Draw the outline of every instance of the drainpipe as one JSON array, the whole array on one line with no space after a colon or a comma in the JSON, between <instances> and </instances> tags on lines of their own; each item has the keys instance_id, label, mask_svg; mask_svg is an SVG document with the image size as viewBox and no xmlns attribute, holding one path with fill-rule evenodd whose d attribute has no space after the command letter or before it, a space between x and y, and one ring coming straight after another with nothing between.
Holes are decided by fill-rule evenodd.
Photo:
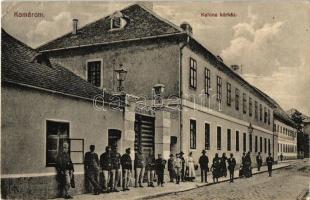
<instances>
[{"instance_id":1,"label":"drainpipe","mask_svg":"<svg viewBox=\"0 0 310 200\"><path fill-rule=\"evenodd\" d=\"M183 109L183 98L182 81L183 81L182 78L183 78L182 73L182 63L183 53L182 51L185 46L189 43L189 39L190 39L188 35L187 34L186 42L184 44L180 46L179 53L179 86L180 104L179 118L180 132L180 151L182 151L183 141L183 125L182 121L183 117L182 115Z\"/></svg>"}]
</instances>

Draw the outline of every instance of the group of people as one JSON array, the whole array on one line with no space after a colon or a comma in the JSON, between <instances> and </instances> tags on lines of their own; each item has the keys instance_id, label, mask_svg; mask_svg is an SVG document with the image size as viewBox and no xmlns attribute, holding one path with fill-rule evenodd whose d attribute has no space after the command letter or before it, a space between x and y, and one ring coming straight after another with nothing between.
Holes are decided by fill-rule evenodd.
<instances>
[{"instance_id":1,"label":"group of people","mask_svg":"<svg viewBox=\"0 0 310 200\"><path fill-rule=\"evenodd\" d=\"M145 170L147 175L147 183L148 187L154 187L155 175L157 176L157 186L164 186L164 173L167 161L163 159L160 153L156 159L151 151L146 159L140 148L135 154L134 165L132 167L131 149L127 147L125 154L121 155L118 151L117 147L113 147L107 146L105 152L99 156L95 151L95 146L90 144L90 151L85 154L84 163L86 178L93 188L95 196L101 193L119 192L118 187L121 184L123 191L127 191L131 182L131 177L134 169L135 180L134 187L143 187ZM218 178L227 176L227 170L229 171L230 182L233 182L236 161L231 152L229 159L224 152L220 158L216 152L209 171L209 160L204 149L197 165L192 155L191 151L186 159L183 152L176 153L175 157L171 153L168 162L168 169L170 181L178 184L185 181L194 181L196 176L195 170L197 170L199 163L201 174L201 182L207 182L207 172L212 171L213 182L218 182ZM68 152L69 148L68 143L63 143L63 151L60 152L57 157L56 167L62 191L62 196L66 199L74 198L69 193L70 187L74 187L74 167ZM252 173L250 151L247 154L243 153L242 162L240 166L239 176L251 177ZM269 177L271 175L273 160L270 153L266 159L266 163L268 167ZM259 152L256 158L258 170L259 171L262 164L262 158ZM99 175L102 171L102 180L99 184Z\"/></svg>"}]
</instances>

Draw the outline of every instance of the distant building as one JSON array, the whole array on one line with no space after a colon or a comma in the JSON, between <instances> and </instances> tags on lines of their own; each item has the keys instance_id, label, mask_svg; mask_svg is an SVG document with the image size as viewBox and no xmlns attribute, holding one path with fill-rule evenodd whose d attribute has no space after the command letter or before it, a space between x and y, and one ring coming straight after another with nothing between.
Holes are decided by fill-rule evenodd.
<instances>
[{"instance_id":1,"label":"distant building","mask_svg":"<svg viewBox=\"0 0 310 200\"><path fill-rule=\"evenodd\" d=\"M212 159L215 153L234 153L239 163L243 152L252 152L253 159L257 152L261 152L265 158L269 152L273 152L277 145L274 141L274 135L272 127L273 121L273 103L224 63L223 59L214 55L203 45L193 37L193 30L189 23L183 23L178 26L160 17L151 10L152 6L146 7L140 4L135 4L107 16L41 46L38 50L52 60L63 65L79 76L98 87L106 87L114 91L116 86L114 70L120 65L125 66L128 71L127 77L124 83L125 91L147 99L151 99L153 86L160 83L166 86L162 96L166 105L180 110L171 114L170 132L165 133L164 148L164 157L168 158L169 154L184 151L186 155L192 151L196 161L204 148ZM144 141L139 139L152 130L136 131L136 139L135 148L141 147L145 153L152 147L156 151L158 144L151 146L150 143L154 142L154 137ZM137 124L141 123L150 124L150 121L142 119L147 116L137 110L136 120ZM162 133L155 131L155 138Z\"/></svg>"}]
</instances>

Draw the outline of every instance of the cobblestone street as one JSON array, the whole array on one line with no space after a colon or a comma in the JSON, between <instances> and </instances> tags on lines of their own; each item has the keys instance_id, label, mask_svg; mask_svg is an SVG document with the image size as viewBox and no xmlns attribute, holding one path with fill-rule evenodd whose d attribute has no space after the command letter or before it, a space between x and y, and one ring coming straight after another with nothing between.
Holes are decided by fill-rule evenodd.
<instances>
[{"instance_id":1,"label":"cobblestone street","mask_svg":"<svg viewBox=\"0 0 310 200\"><path fill-rule=\"evenodd\" d=\"M308 161L300 161L293 163L289 167L279 170L274 171L273 175L271 178L267 176L267 173L258 174L248 179L237 179L233 184L228 182L198 188L190 191L164 196L156 199L163 200L173 199L188 200L206 200L204 199L213 200L234 200L238 199L251 200L295 200L300 195L305 194L307 188L309 188L310 167Z\"/></svg>"}]
</instances>

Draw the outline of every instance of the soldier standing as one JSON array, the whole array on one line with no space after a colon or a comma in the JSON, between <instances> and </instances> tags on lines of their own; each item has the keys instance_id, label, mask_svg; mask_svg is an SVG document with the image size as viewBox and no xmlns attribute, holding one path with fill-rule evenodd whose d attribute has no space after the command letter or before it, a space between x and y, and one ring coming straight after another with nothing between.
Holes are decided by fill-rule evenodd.
<instances>
[{"instance_id":1,"label":"soldier standing","mask_svg":"<svg viewBox=\"0 0 310 200\"><path fill-rule=\"evenodd\" d=\"M158 178L158 182L157 180L158 187L160 184L163 188L164 178L164 171L166 163L166 162L163 158L162 160L162 155L160 154L158 154L158 159L156 159L155 164L156 171Z\"/></svg>"},{"instance_id":2,"label":"soldier standing","mask_svg":"<svg viewBox=\"0 0 310 200\"><path fill-rule=\"evenodd\" d=\"M63 149L62 151L58 153L56 163L56 169L58 173L60 180L60 186L62 194L65 199L71 199L73 198L70 194L69 196L69 191L74 169L73 164L70 157L68 152L69 150L69 144L67 143L63 143Z\"/></svg>"},{"instance_id":3,"label":"soldier standing","mask_svg":"<svg viewBox=\"0 0 310 200\"><path fill-rule=\"evenodd\" d=\"M142 187L143 187L142 182L143 184L143 179L145 168L145 163L144 156L143 156L141 148L139 148L137 153L135 155L134 165L135 171L135 187L139 187L137 186L139 182L139 186Z\"/></svg>"},{"instance_id":4,"label":"soldier standing","mask_svg":"<svg viewBox=\"0 0 310 200\"><path fill-rule=\"evenodd\" d=\"M185 162L184 153L181 151L179 155L180 155L180 158L182 162L180 163L182 164L181 169L181 181L184 182L185 180L186 167Z\"/></svg>"},{"instance_id":5,"label":"soldier standing","mask_svg":"<svg viewBox=\"0 0 310 200\"><path fill-rule=\"evenodd\" d=\"M269 178L270 177L272 176L272 166L274 162L274 160L272 156L271 158L271 153L267 154L269 155L266 159L266 163L268 167Z\"/></svg>"},{"instance_id":6,"label":"soldier standing","mask_svg":"<svg viewBox=\"0 0 310 200\"><path fill-rule=\"evenodd\" d=\"M95 151L95 145L90 145L90 151L85 153L84 165L87 179L93 187L94 189L94 193L95 195L99 195L101 190L98 179L99 177L99 159L97 153L93 152Z\"/></svg>"},{"instance_id":7,"label":"soldier standing","mask_svg":"<svg viewBox=\"0 0 310 200\"><path fill-rule=\"evenodd\" d=\"M208 165L209 161L208 157L206 155L206 151L204 150L202 151L202 155L199 159L199 163L201 171L201 182L205 182L204 181L207 183L208 183L207 180Z\"/></svg>"},{"instance_id":8,"label":"soldier standing","mask_svg":"<svg viewBox=\"0 0 310 200\"><path fill-rule=\"evenodd\" d=\"M153 180L154 182L155 170L155 158L151 150L149 153L148 159L147 157L146 167L148 179L148 187L154 187Z\"/></svg>"},{"instance_id":9,"label":"soldier standing","mask_svg":"<svg viewBox=\"0 0 310 200\"><path fill-rule=\"evenodd\" d=\"M117 189L117 187L121 177L121 172L120 167L121 163L120 162L121 156L118 152L117 146L114 146L112 154L111 153L112 159L112 168L111 172L112 182L112 191L115 192L120 192Z\"/></svg>"},{"instance_id":10,"label":"soldier standing","mask_svg":"<svg viewBox=\"0 0 310 200\"><path fill-rule=\"evenodd\" d=\"M262 162L263 162L260 152L258 152L258 156L257 154L256 159L258 171L260 171L260 167L262 166Z\"/></svg>"},{"instance_id":11,"label":"soldier standing","mask_svg":"<svg viewBox=\"0 0 310 200\"><path fill-rule=\"evenodd\" d=\"M234 171L236 164L236 162L235 157L234 159L232 152L230 155L230 158L227 159L228 164L228 168L230 175L230 182L233 182L234 176Z\"/></svg>"},{"instance_id":12,"label":"soldier standing","mask_svg":"<svg viewBox=\"0 0 310 200\"><path fill-rule=\"evenodd\" d=\"M109 192L111 191L111 187L109 191L111 175L112 166L112 162L111 147L109 146L106 147L106 152L102 154L101 153L100 159L100 163L102 170L104 182L104 192L108 193Z\"/></svg>"},{"instance_id":13,"label":"soldier standing","mask_svg":"<svg viewBox=\"0 0 310 200\"><path fill-rule=\"evenodd\" d=\"M123 179L123 191L129 190L129 184L130 176L132 169L132 161L130 155L130 148L127 148L126 151L126 153L122 155L121 160L122 169Z\"/></svg>"}]
</instances>

